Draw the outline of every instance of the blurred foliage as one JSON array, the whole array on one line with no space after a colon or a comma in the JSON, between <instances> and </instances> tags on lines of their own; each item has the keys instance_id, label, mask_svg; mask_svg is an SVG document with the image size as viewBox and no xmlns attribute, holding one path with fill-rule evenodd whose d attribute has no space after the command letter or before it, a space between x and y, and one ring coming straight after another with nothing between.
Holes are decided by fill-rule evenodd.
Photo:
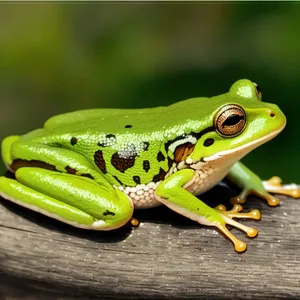
<instances>
[{"instance_id":1,"label":"blurred foliage","mask_svg":"<svg viewBox=\"0 0 300 300\"><path fill-rule=\"evenodd\" d=\"M0 138L13 134L20 134L41 126L46 119L52 115L74 110L97 107L147 107L170 104L179 100L197 96L212 96L226 92L234 81L241 78L248 78L257 82L262 88L264 101L277 103L288 117L288 127L280 136L249 154L244 160L250 167L265 179L277 173L287 181L300 181L300 161L298 153L300 149L298 116L299 112L300 44L299 34L300 18L300 3L287 2L268 3L264 2L196 3L192 2L158 3L94 3L45 3L0 3L0 93L1 109ZM0 171L4 170L3 164Z\"/></svg>"}]
</instances>

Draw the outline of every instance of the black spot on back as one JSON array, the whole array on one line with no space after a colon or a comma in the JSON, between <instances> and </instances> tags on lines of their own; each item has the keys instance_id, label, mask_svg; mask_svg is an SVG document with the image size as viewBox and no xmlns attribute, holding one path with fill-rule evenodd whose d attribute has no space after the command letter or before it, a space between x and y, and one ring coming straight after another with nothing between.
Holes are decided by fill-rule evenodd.
<instances>
[{"instance_id":1,"label":"black spot on back","mask_svg":"<svg viewBox=\"0 0 300 300\"><path fill-rule=\"evenodd\" d=\"M140 184L141 183L140 178L139 176L133 176L133 181L138 184Z\"/></svg>"},{"instance_id":2,"label":"black spot on back","mask_svg":"<svg viewBox=\"0 0 300 300\"><path fill-rule=\"evenodd\" d=\"M94 161L95 163L104 174L107 173L105 159L104 161L103 154L102 150L99 150L95 152L94 157Z\"/></svg>"},{"instance_id":3,"label":"black spot on back","mask_svg":"<svg viewBox=\"0 0 300 300\"><path fill-rule=\"evenodd\" d=\"M110 139L111 138L115 138L115 135L113 134L108 134L107 133L106 138Z\"/></svg>"},{"instance_id":4,"label":"black spot on back","mask_svg":"<svg viewBox=\"0 0 300 300\"><path fill-rule=\"evenodd\" d=\"M57 171L57 170L55 166L42 161L36 160L31 160L15 159L11 165L12 166L10 166L13 171L15 171L20 168L23 167L36 167L50 170Z\"/></svg>"},{"instance_id":5,"label":"black spot on back","mask_svg":"<svg viewBox=\"0 0 300 300\"><path fill-rule=\"evenodd\" d=\"M132 128L132 125L126 125L125 128Z\"/></svg>"},{"instance_id":6,"label":"black spot on back","mask_svg":"<svg viewBox=\"0 0 300 300\"><path fill-rule=\"evenodd\" d=\"M153 182L157 182L162 180L164 179L167 172L165 171L161 168L160 169L160 170L158 174L154 176L152 180Z\"/></svg>"},{"instance_id":7,"label":"black spot on back","mask_svg":"<svg viewBox=\"0 0 300 300\"><path fill-rule=\"evenodd\" d=\"M159 151L157 155L157 161L160 162L165 160L165 157L161 151Z\"/></svg>"},{"instance_id":8,"label":"black spot on back","mask_svg":"<svg viewBox=\"0 0 300 300\"><path fill-rule=\"evenodd\" d=\"M149 160L144 160L143 163L143 169L146 171L144 172L148 172L150 168L150 164Z\"/></svg>"},{"instance_id":9,"label":"black spot on back","mask_svg":"<svg viewBox=\"0 0 300 300\"><path fill-rule=\"evenodd\" d=\"M104 213L103 211L103 215L105 216L112 215L110 216L115 216L115 213L108 210L107 209Z\"/></svg>"},{"instance_id":10,"label":"black spot on back","mask_svg":"<svg viewBox=\"0 0 300 300\"><path fill-rule=\"evenodd\" d=\"M113 175L113 177L117 180L120 185L123 185L123 183L119 180L117 176Z\"/></svg>"},{"instance_id":11,"label":"black spot on back","mask_svg":"<svg viewBox=\"0 0 300 300\"><path fill-rule=\"evenodd\" d=\"M149 142L145 142L143 143L144 145L144 150L147 151L149 147Z\"/></svg>"},{"instance_id":12,"label":"black spot on back","mask_svg":"<svg viewBox=\"0 0 300 300\"><path fill-rule=\"evenodd\" d=\"M75 146L73 145L77 144L77 140L78 141L76 137L72 137L70 141L71 145Z\"/></svg>"},{"instance_id":13,"label":"black spot on back","mask_svg":"<svg viewBox=\"0 0 300 300\"><path fill-rule=\"evenodd\" d=\"M117 152L113 154L111 160L112 165L118 170L123 173L129 168L133 167L134 166L136 154L133 156L124 158L119 156L118 152Z\"/></svg>"},{"instance_id":14,"label":"black spot on back","mask_svg":"<svg viewBox=\"0 0 300 300\"><path fill-rule=\"evenodd\" d=\"M76 173L76 169L72 168L68 166L66 166L65 169L67 172L67 173L71 174L75 174Z\"/></svg>"},{"instance_id":15,"label":"black spot on back","mask_svg":"<svg viewBox=\"0 0 300 300\"><path fill-rule=\"evenodd\" d=\"M88 173L83 173L85 174L81 174L81 176L86 177L92 179L94 179L94 177Z\"/></svg>"}]
</instances>

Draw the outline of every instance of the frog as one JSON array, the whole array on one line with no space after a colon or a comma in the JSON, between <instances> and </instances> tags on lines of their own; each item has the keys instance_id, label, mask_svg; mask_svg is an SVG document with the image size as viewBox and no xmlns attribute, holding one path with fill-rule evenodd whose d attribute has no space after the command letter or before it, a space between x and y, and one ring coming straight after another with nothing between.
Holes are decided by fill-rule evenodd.
<instances>
[{"instance_id":1,"label":"frog","mask_svg":"<svg viewBox=\"0 0 300 300\"><path fill-rule=\"evenodd\" d=\"M145 209L163 205L175 212L203 225L216 228L230 240L237 252L244 252L247 247L246 243L238 239L228 228L234 227L246 233L247 237L255 237L258 233L257 229L247 226L235 220L247 218L257 220L261 218L260 210L254 209L247 212L241 211L248 195L253 194L267 201L270 206L277 206L281 201L271 193L290 195L297 199L300 195L300 190L296 187L285 189L279 177L264 181L240 161L248 153L278 135L286 126L286 117L276 104L262 102L262 92L257 84L247 79L241 79L232 84L227 93L211 97L196 97L174 103L168 106L137 109L97 108L65 113L51 117L45 122L43 127L20 136L16 135L6 137L2 142L2 156L7 169L14 174L13 178L4 175L0 177L0 195L5 199L49 217L83 229L105 231L117 229L132 221L134 209ZM228 211L224 205L213 207L201 200L201 195L211 189L226 178L241 189L240 195L231 198L232 208Z\"/></svg>"}]
</instances>

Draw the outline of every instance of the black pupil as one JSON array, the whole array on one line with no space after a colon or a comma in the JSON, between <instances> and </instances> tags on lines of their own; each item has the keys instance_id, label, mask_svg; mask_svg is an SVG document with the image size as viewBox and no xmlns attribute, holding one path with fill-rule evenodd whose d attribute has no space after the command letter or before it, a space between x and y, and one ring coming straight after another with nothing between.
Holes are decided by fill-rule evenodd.
<instances>
[{"instance_id":1,"label":"black pupil","mask_svg":"<svg viewBox=\"0 0 300 300\"><path fill-rule=\"evenodd\" d=\"M224 122L222 125L223 129L226 126L233 126L237 124L242 120L244 119L244 117L236 114L232 114L234 115L229 116Z\"/></svg>"}]
</instances>

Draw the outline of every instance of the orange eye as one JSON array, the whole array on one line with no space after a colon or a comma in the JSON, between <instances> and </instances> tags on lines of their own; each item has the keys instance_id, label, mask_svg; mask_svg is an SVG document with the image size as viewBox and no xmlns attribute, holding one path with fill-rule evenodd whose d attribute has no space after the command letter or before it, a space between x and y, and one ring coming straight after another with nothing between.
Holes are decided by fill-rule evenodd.
<instances>
[{"instance_id":1,"label":"orange eye","mask_svg":"<svg viewBox=\"0 0 300 300\"><path fill-rule=\"evenodd\" d=\"M246 114L243 108L239 106L234 104L229 104L231 105L226 105L219 110L216 115L214 119L214 125L218 134L224 137L233 137L238 135L244 130L246 123Z\"/></svg>"},{"instance_id":2,"label":"orange eye","mask_svg":"<svg viewBox=\"0 0 300 300\"><path fill-rule=\"evenodd\" d=\"M255 87L258 98L261 102L262 99L262 91L260 87L254 82L253 83Z\"/></svg>"}]
</instances>

